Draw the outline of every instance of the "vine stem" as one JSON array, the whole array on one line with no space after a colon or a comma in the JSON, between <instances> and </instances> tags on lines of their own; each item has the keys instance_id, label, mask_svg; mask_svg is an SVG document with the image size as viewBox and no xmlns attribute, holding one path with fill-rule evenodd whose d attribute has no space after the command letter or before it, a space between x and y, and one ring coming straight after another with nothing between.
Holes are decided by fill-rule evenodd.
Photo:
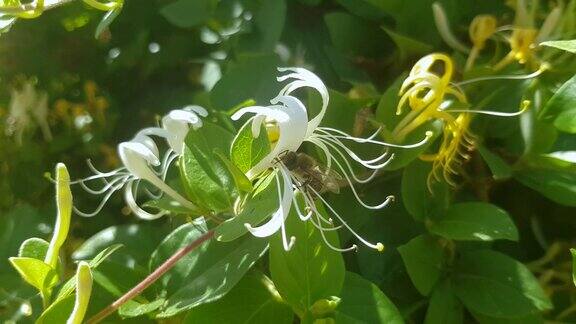
<instances>
[{"instance_id":1,"label":"vine stem","mask_svg":"<svg viewBox=\"0 0 576 324\"><path fill-rule=\"evenodd\" d=\"M194 241L190 244L180 249L171 256L161 265L143 280L122 296L92 317L87 320L86 324L94 324L98 323L118 309L122 305L133 298L137 296L157 280L169 270L182 258L206 241L210 239L214 236L214 230L210 230Z\"/></svg>"}]
</instances>

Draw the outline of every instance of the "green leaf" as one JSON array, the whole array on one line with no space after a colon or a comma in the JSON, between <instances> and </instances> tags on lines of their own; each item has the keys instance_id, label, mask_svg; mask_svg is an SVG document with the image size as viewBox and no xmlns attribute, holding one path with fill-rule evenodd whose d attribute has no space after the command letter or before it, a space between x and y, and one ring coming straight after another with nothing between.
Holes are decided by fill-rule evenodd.
<instances>
[{"instance_id":1,"label":"green leaf","mask_svg":"<svg viewBox=\"0 0 576 324\"><path fill-rule=\"evenodd\" d=\"M272 52L277 44L284 30L286 14L286 2L283 0L270 0L266 1L256 1L252 3L257 5L253 8L247 7L253 14L253 25L255 30L251 33L247 33L242 36L237 48L241 51L255 53L261 53ZM252 4L248 1L248 5Z\"/></svg>"},{"instance_id":2,"label":"green leaf","mask_svg":"<svg viewBox=\"0 0 576 324\"><path fill-rule=\"evenodd\" d=\"M338 296L343 285L345 274L344 261L342 255L328 247L324 241L320 232L309 222L301 221L293 207L285 221L286 235L296 237L295 243L290 251L285 251L283 245L280 231L273 236L270 242L270 270L272 278L283 298L300 314L305 314L310 307L318 300L328 298L332 296ZM335 247L339 247L339 240L336 231L326 231L324 234L327 240ZM323 206L317 203L318 211L326 215ZM326 227L330 225L322 224Z\"/></svg>"},{"instance_id":3,"label":"green leaf","mask_svg":"<svg viewBox=\"0 0 576 324\"><path fill-rule=\"evenodd\" d=\"M180 170L184 185L191 201L203 209L219 212L229 210L232 208L235 198L238 194L234 178L226 166L217 156L217 151L225 155L229 155L230 144L232 141L232 134L223 128L211 123L204 123L203 127L196 130L190 129L186 138L184 152L180 162Z\"/></svg>"},{"instance_id":4,"label":"green leaf","mask_svg":"<svg viewBox=\"0 0 576 324\"><path fill-rule=\"evenodd\" d=\"M44 324L63 323L67 323L68 318L72 312L74 307L75 301L75 297L73 294L62 299L58 299L47 308L36 321L35 324Z\"/></svg>"},{"instance_id":5,"label":"green leaf","mask_svg":"<svg viewBox=\"0 0 576 324\"><path fill-rule=\"evenodd\" d=\"M241 192L251 192L253 188L251 182L241 170L235 165L225 156L221 153L216 151L215 154L226 167L234 180L237 189Z\"/></svg>"},{"instance_id":6,"label":"green leaf","mask_svg":"<svg viewBox=\"0 0 576 324\"><path fill-rule=\"evenodd\" d=\"M341 300L340 304L336 310L335 318L335 322L340 324L375 323L400 324L404 323L402 316L397 308L377 286L354 273L350 272L346 272L345 279L341 294Z\"/></svg>"},{"instance_id":7,"label":"green leaf","mask_svg":"<svg viewBox=\"0 0 576 324\"><path fill-rule=\"evenodd\" d=\"M166 18L169 22L178 27L183 28L190 28L204 23L211 17L217 5L217 1L213 0L178 0L165 6L160 10L160 14Z\"/></svg>"},{"instance_id":8,"label":"green leaf","mask_svg":"<svg viewBox=\"0 0 576 324\"><path fill-rule=\"evenodd\" d=\"M52 269L49 265L38 259L27 257L11 257L9 260L14 268L18 271L24 281L25 281L42 292L52 287L58 283L58 277L54 269Z\"/></svg>"},{"instance_id":9,"label":"green leaf","mask_svg":"<svg viewBox=\"0 0 576 324\"><path fill-rule=\"evenodd\" d=\"M143 204L143 207L147 207L156 209L159 211L167 211L171 213L176 215L180 214L181 215L185 215L193 213L189 208L185 207L179 202L166 195L165 195L157 199L149 200Z\"/></svg>"},{"instance_id":10,"label":"green leaf","mask_svg":"<svg viewBox=\"0 0 576 324\"><path fill-rule=\"evenodd\" d=\"M106 248L99 253L91 260L88 263L91 269L94 270L105 260L112 254L117 250L123 246L122 244L115 244ZM64 298L70 295L75 291L76 285L76 275L74 275L61 287L55 301L57 301Z\"/></svg>"},{"instance_id":11,"label":"green leaf","mask_svg":"<svg viewBox=\"0 0 576 324\"><path fill-rule=\"evenodd\" d=\"M556 128L562 131L570 133L576 133L576 75L563 84L554 94L546 104L542 112L539 117L545 121L552 122Z\"/></svg>"},{"instance_id":12,"label":"green leaf","mask_svg":"<svg viewBox=\"0 0 576 324\"><path fill-rule=\"evenodd\" d=\"M20 247L18 254L19 257L24 257L33 258L39 260L44 261L49 245L48 241L38 238L30 238L25 240Z\"/></svg>"},{"instance_id":13,"label":"green leaf","mask_svg":"<svg viewBox=\"0 0 576 324\"><path fill-rule=\"evenodd\" d=\"M554 48L566 51L573 53L576 53L576 40L559 40L555 41L546 41L539 44L541 46L553 47Z\"/></svg>"},{"instance_id":14,"label":"green leaf","mask_svg":"<svg viewBox=\"0 0 576 324\"><path fill-rule=\"evenodd\" d=\"M576 287L576 249L570 249L570 254L572 254L572 281Z\"/></svg>"},{"instance_id":15,"label":"green leaf","mask_svg":"<svg viewBox=\"0 0 576 324\"><path fill-rule=\"evenodd\" d=\"M390 40L386 33L377 26L371 24L366 21L345 12L333 12L325 15L324 20L328 29L332 42L336 48L348 55L358 55L372 57L380 57L385 50L388 44L390 44Z\"/></svg>"},{"instance_id":16,"label":"green leaf","mask_svg":"<svg viewBox=\"0 0 576 324\"><path fill-rule=\"evenodd\" d=\"M510 178L512 175L512 168L499 156L493 153L486 148L482 145L477 145L478 151L490 169L492 173L495 180L500 180Z\"/></svg>"},{"instance_id":17,"label":"green leaf","mask_svg":"<svg viewBox=\"0 0 576 324\"><path fill-rule=\"evenodd\" d=\"M501 239L505 239L514 241L518 241L518 232L514 223L507 213L507 212L492 204L480 202L470 202L466 203L458 203L450 206L442 217L438 217L429 227L430 232L444 237L449 239L458 240L487 241L491 241Z\"/></svg>"},{"instance_id":18,"label":"green leaf","mask_svg":"<svg viewBox=\"0 0 576 324\"><path fill-rule=\"evenodd\" d=\"M440 213L447 208L449 201L449 190L447 185L443 182L437 182L432 186L433 192L432 194L428 188L427 183L428 177L431 171L432 167L431 163L416 160L411 163L403 170L401 186L401 195L403 203L407 211L416 219L421 221L432 216Z\"/></svg>"},{"instance_id":19,"label":"green leaf","mask_svg":"<svg viewBox=\"0 0 576 324\"><path fill-rule=\"evenodd\" d=\"M488 250L465 251L456 263L453 276L454 291L467 308L473 311L493 317L520 317L552 308L552 304L540 286L537 280L523 264L501 253Z\"/></svg>"},{"instance_id":20,"label":"green leaf","mask_svg":"<svg viewBox=\"0 0 576 324\"><path fill-rule=\"evenodd\" d=\"M230 291L255 262L263 255L267 248L267 241L249 235L232 243L224 243L213 240L207 241L184 257L167 273L160 280L164 290L162 294L166 294L166 302L157 317L169 317L202 304L214 301L220 298ZM155 269L163 262L180 248L190 244L204 234L204 230L199 225L185 224L174 231L159 245L157 250L152 254L150 264L151 269Z\"/></svg>"},{"instance_id":21,"label":"green leaf","mask_svg":"<svg viewBox=\"0 0 576 324\"><path fill-rule=\"evenodd\" d=\"M149 313L154 311L158 309L162 306L165 300L161 298L148 303L140 303L133 300L130 300L121 306L118 310L120 316L124 318L128 318L141 316Z\"/></svg>"},{"instance_id":22,"label":"green leaf","mask_svg":"<svg viewBox=\"0 0 576 324\"><path fill-rule=\"evenodd\" d=\"M231 150L231 160L241 171L245 173L256 164L265 156L270 152L270 143L264 126L262 126L258 137L254 138L252 134L251 123L245 123L240 130L239 130L232 143Z\"/></svg>"},{"instance_id":23,"label":"green leaf","mask_svg":"<svg viewBox=\"0 0 576 324\"><path fill-rule=\"evenodd\" d=\"M409 275L416 289L423 295L428 295L436 284L441 275L443 270L444 254L443 250L439 243L434 237L426 235L420 235L407 243L397 248L403 260Z\"/></svg>"},{"instance_id":24,"label":"green leaf","mask_svg":"<svg viewBox=\"0 0 576 324\"><path fill-rule=\"evenodd\" d=\"M433 46L410 37L395 32L391 29L387 28L382 28L391 38L394 42L398 50L398 54L400 62L406 62L410 58L423 56L433 51Z\"/></svg>"},{"instance_id":25,"label":"green leaf","mask_svg":"<svg viewBox=\"0 0 576 324\"><path fill-rule=\"evenodd\" d=\"M576 174L570 170L558 170L536 169L528 169L516 173L514 177L524 185L537 191L549 199L563 205L575 207L576 205Z\"/></svg>"},{"instance_id":26,"label":"green leaf","mask_svg":"<svg viewBox=\"0 0 576 324\"><path fill-rule=\"evenodd\" d=\"M110 256L110 260L122 264L132 267L136 266L144 269L148 263L150 254L167 234L166 227L162 227L155 223L145 223L141 224L120 225L109 227L97 233L84 242L72 255L73 260L86 260L98 258L98 255L106 252L108 257L109 248L115 250L119 248L118 243L123 246L122 250Z\"/></svg>"},{"instance_id":27,"label":"green leaf","mask_svg":"<svg viewBox=\"0 0 576 324\"><path fill-rule=\"evenodd\" d=\"M217 110L227 110L249 99L254 99L257 103L267 105L269 102L270 98L274 97L280 85L274 81L274 77L277 73L278 58L274 55L270 54L245 54L239 57L238 62L230 62L229 67L211 91L210 96L211 101Z\"/></svg>"},{"instance_id":28,"label":"green leaf","mask_svg":"<svg viewBox=\"0 0 576 324\"><path fill-rule=\"evenodd\" d=\"M264 275L258 272L254 271L249 273L225 296L218 301L202 305L191 310L185 318L184 323L219 323L223 324L258 323L265 323L292 324L294 315L292 310L283 303L274 286L273 282Z\"/></svg>"},{"instance_id":29,"label":"green leaf","mask_svg":"<svg viewBox=\"0 0 576 324\"><path fill-rule=\"evenodd\" d=\"M464 320L464 310L462 304L458 299L451 289L450 283L449 281L445 281L436 286L431 296L425 318L424 324L461 324Z\"/></svg>"},{"instance_id":30,"label":"green leaf","mask_svg":"<svg viewBox=\"0 0 576 324\"><path fill-rule=\"evenodd\" d=\"M225 221L217 226L215 230L215 236L218 241L227 242L235 240L248 232L246 228L245 224L259 224L275 212L278 208L278 196L275 178L277 173L271 173L263 178L255 185L255 189L251 196L245 201L239 214L232 218Z\"/></svg>"}]
</instances>

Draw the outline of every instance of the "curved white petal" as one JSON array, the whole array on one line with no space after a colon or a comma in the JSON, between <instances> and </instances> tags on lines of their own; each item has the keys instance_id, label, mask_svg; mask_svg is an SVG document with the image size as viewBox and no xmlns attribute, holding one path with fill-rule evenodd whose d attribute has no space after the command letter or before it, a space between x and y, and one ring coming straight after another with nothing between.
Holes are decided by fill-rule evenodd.
<instances>
[{"instance_id":1,"label":"curved white petal","mask_svg":"<svg viewBox=\"0 0 576 324\"><path fill-rule=\"evenodd\" d=\"M247 177L252 178L273 165L274 160L283 152L288 151L296 151L300 146L304 140L306 133L307 121L307 116L306 109L302 102L296 98L291 96L283 96L275 98L274 102L278 104L267 107L257 106L242 108L232 115L232 120L237 120L247 113L255 114L256 116L251 120L253 135L259 135L259 129L261 124L264 119L268 121L275 121L278 126L280 134L277 142L272 150L247 172Z\"/></svg>"},{"instance_id":2,"label":"curved white petal","mask_svg":"<svg viewBox=\"0 0 576 324\"><path fill-rule=\"evenodd\" d=\"M310 87L318 91L322 99L322 106L320 112L314 117L310 119L307 126L306 137L310 136L320 124L326 111L329 101L329 94L326 87L320 78L313 73L303 68L278 68L278 71L283 72L287 71L292 72L284 75L277 78L278 81L293 80L283 88L279 93L279 97L288 95L300 88L305 87Z\"/></svg>"},{"instance_id":3,"label":"curved white petal","mask_svg":"<svg viewBox=\"0 0 576 324\"><path fill-rule=\"evenodd\" d=\"M272 235L283 227L284 220L288 217L294 195L294 192L292 188L292 182L289 173L284 166L279 166L279 174L276 175L276 182L279 195L279 207L274 213L268 222L258 227L253 227L249 224L245 224L246 228L256 237L267 237ZM279 177L282 176L282 186L281 186Z\"/></svg>"},{"instance_id":4,"label":"curved white petal","mask_svg":"<svg viewBox=\"0 0 576 324\"><path fill-rule=\"evenodd\" d=\"M140 218L147 220L153 220L161 217L168 213L165 211L161 211L155 214L150 213L144 210L137 204L135 195L134 194L135 189L133 187L139 182L129 182L126 186L124 193L125 201L130 209L134 212L134 214Z\"/></svg>"}]
</instances>

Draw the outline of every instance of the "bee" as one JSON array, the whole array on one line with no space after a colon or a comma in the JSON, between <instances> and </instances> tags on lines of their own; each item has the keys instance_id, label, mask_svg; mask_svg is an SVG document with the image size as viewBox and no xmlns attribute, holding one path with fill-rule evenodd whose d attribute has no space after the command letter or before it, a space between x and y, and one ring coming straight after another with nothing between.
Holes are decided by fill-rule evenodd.
<instances>
[{"instance_id":1,"label":"bee","mask_svg":"<svg viewBox=\"0 0 576 324\"><path fill-rule=\"evenodd\" d=\"M338 173L324 168L312 157L304 153L299 152L285 151L280 155L279 159L296 178L300 182L299 187L305 188L308 187L314 189L317 193L328 191L335 193L339 193L339 182L342 178Z\"/></svg>"}]
</instances>

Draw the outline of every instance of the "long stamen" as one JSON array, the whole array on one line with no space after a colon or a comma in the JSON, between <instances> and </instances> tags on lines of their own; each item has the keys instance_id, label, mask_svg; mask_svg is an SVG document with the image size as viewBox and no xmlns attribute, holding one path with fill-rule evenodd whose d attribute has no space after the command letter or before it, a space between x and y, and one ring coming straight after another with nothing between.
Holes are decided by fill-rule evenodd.
<instances>
[{"instance_id":1,"label":"long stamen","mask_svg":"<svg viewBox=\"0 0 576 324\"><path fill-rule=\"evenodd\" d=\"M338 146L342 147L348 154L351 158L366 168L373 170L378 170L384 167L389 164L394 157L393 153L388 159L381 163L376 165L373 165L364 161L358 157L355 153L348 149L341 143L333 141L328 138L324 138L318 137L317 139L331 148L338 151ZM335 159L334 162L339 163Z\"/></svg>"},{"instance_id":2,"label":"long stamen","mask_svg":"<svg viewBox=\"0 0 576 324\"><path fill-rule=\"evenodd\" d=\"M365 160L361 158L354 152L343 143L338 137L330 135L322 135L320 136L316 135L316 138L323 142L327 144L331 143L341 148L354 160L368 168L373 169L378 169L383 167L389 163L390 157L387 150L376 158L368 160ZM383 159L387 159L383 162L378 164L373 164L379 162L383 160Z\"/></svg>"},{"instance_id":3,"label":"long stamen","mask_svg":"<svg viewBox=\"0 0 576 324\"><path fill-rule=\"evenodd\" d=\"M83 180L79 180L78 183L84 190L91 194L95 195L99 195L104 193L108 191L109 189L120 181L124 181L130 176L128 175L125 175L114 178L111 182L110 180L109 182L104 179L106 184L100 189L95 190L87 186L85 182Z\"/></svg>"},{"instance_id":4,"label":"long stamen","mask_svg":"<svg viewBox=\"0 0 576 324\"><path fill-rule=\"evenodd\" d=\"M360 179L353 170L352 166L348 161L343 153L337 149L335 150L340 156L344 161L350 173L356 182L361 183L366 183L372 180L377 174L379 170L373 170L371 174L365 179ZM334 159L333 158L330 152L322 140L318 138L313 138L308 140L322 149L325 155L327 155L330 159ZM393 154L392 154L390 158L393 158ZM327 165L327 169L330 170L330 169Z\"/></svg>"},{"instance_id":5,"label":"long stamen","mask_svg":"<svg viewBox=\"0 0 576 324\"><path fill-rule=\"evenodd\" d=\"M530 105L530 101L528 100L524 100L521 104L521 108L519 111L511 113L500 112L496 111L478 110L446 110L447 112L454 113L471 113L489 115L493 116L508 117L512 117L520 115L526 111L529 107Z\"/></svg>"},{"instance_id":6,"label":"long stamen","mask_svg":"<svg viewBox=\"0 0 576 324\"><path fill-rule=\"evenodd\" d=\"M129 185L131 181L134 181L134 179L130 179L130 177L126 177L126 180L119 183L111 188L101 201L97 207L93 212L89 213L80 211L75 205L73 208L75 213L81 216L86 217L92 217L99 213L102 209L108 200L109 200L113 193L121 189L121 188L128 183Z\"/></svg>"},{"instance_id":7,"label":"long stamen","mask_svg":"<svg viewBox=\"0 0 576 324\"><path fill-rule=\"evenodd\" d=\"M499 80L524 80L531 79L537 77L550 68L545 62L538 70L532 73L525 75L499 75L487 77L480 77L459 82L453 84L458 87L478 82L486 81Z\"/></svg>"},{"instance_id":8,"label":"long stamen","mask_svg":"<svg viewBox=\"0 0 576 324\"><path fill-rule=\"evenodd\" d=\"M425 138L418 142L413 144L403 145L395 144L379 141L374 140L367 138L360 138L349 135L344 132L334 129L330 129L342 134L342 136L332 135L337 138L346 139L354 141L360 143L368 143L375 144L388 147L401 148L415 148L421 146L426 143L433 134L433 133L429 131L425 133ZM325 130L328 128L321 128Z\"/></svg>"},{"instance_id":9,"label":"long stamen","mask_svg":"<svg viewBox=\"0 0 576 324\"><path fill-rule=\"evenodd\" d=\"M348 175L345 171L343 167L338 160L335 159L334 161L338 167L339 167L343 174L349 186L358 202L364 207L370 209L379 209L383 208L389 204L390 202L394 200L394 196L388 196L385 201L377 205L369 205L362 200L357 192L355 187L353 183Z\"/></svg>"},{"instance_id":10,"label":"long stamen","mask_svg":"<svg viewBox=\"0 0 576 324\"><path fill-rule=\"evenodd\" d=\"M319 193L312 188L310 188L311 190L323 203L339 220L354 236L364 244L369 247L377 250L381 252L385 249L383 244L379 242L375 244L371 243L364 239L353 230L335 210L328 203Z\"/></svg>"}]
</instances>

